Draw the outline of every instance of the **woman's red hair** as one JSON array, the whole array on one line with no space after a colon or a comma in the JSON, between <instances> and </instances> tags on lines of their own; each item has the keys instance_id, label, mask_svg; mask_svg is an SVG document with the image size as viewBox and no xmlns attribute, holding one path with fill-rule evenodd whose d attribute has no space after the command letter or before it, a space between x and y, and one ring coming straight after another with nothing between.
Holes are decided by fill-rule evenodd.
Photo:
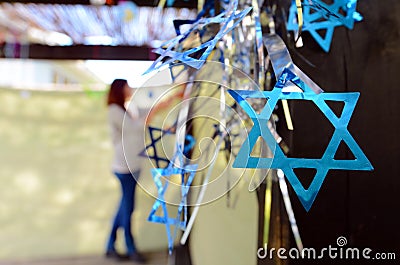
<instances>
[{"instance_id":1,"label":"woman's red hair","mask_svg":"<svg viewBox=\"0 0 400 265\"><path fill-rule=\"evenodd\" d=\"M126 110L125 106L124 105L125 101L124 88L127 83L127 80L123 79L115 79L110 86L109 93L108 91L107 105L116 104L125 110Z\"/></svg>"}]
</instances>

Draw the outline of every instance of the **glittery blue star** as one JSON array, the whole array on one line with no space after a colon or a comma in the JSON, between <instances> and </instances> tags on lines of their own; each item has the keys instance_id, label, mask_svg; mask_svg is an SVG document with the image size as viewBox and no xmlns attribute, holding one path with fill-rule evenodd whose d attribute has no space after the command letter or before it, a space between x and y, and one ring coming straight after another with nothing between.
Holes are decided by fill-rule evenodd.
<instances>
[{"instance_id":1,"label":"glittery blue star","mask_svg":"<svg viewBox=\"0 0 400 265\"><path fill-rule=\"evenodd\" d=\"M356 10L357 0L336 0L331 4L329 5L320 0L311 0L309 4L304 3L304 5L312 10L318 11L315 13L309 14L310 19L314 20L317 17L319 17L318 13L328 20L332 21L336 21L339 25L343 25L350 29L353 29L354 22L362 20L361 16ZM344 16L341 11L346 14Z\"/></svg>"},{"instance_id":2,"label":"glittery blue star","mask_svg":"<svg viewBox=\"0 0 400 265\"><path fill-rule=\"evenodd\" d=\"M151 159L155 162L157 168L162 168L168 165L169 161L166 157L160 155L157 151L157 142L161 140L164 134L171 134L171 131L153 127L149 126L148 129L151 142L137 155ZM159 132L159 136L155 138L155 132ZM161 163L165 163L162 167ZM153 154L149 154L149 152L151 153Z\"/></svg>"},{"instance_id":3,"label":"glittery blue star","mask_svg":"<svg viewBox=\"0 0 400 265\"><path fill-rule=\"evenodd\" d=\"M323 49L323 50L327 52L329 51L335 27L343 25L350 29L352 29L354 25L354 21L358 21L362 20L361 15L355 11L357 0L336 0L331 4L329 5L319 0L312 0L310 1L303 1L303 26L302 31L309 31L312 36ZM290 8L287 29L295 31L298 30L297 17L297 8L294 0ZM324 37L319 31L326 31ZM346 15L341 14L342 10Z\"/></svg>"},{"instance_id":4,"label":"glittery blue star","mask_svg":"<svg viewBox=\"0 0 400 265\"><path fill-rule=\"evenodd\" d=\"M169 134L173 134L172 129L165 130L150 126L148 127L150 139L151 142L137 155L151 159L155 162L157 168L164 168L170 163L169 159L165 156L161 156L160 152L159 152L157 144L164 136ZM188 157L188 153L192 150L196 142L195 139L192 135L188 134L185 137L185 144L183 148L183 155ZM156 138L155 134L157 131L159 134Z\"/></svg>"},{"instance_id":5,"label":"glittery blue star","mask_svg":"<svg viewBox=\"0 0 400 265\"><path fill-rule=\"evenodd\" d=\"M178 229L185 230L187 221L187 197L190 186L194 178L197 168L197 164L187 165L180 167L176 167L172 161L166 169L154 168L151 171L158 192L158 196L153 206L148 218L148 221L164 224L166 228L169 252L171 255L174 241ZM179 174L181 175L181 199L178 208L177 216L174 218L169 217L166 202L164 196L169 184L169 176ZM156 213L160 207L162 208L163 216L157 216ZM170 226L175 226L174 233L172 235ZM162 183L162 178L165 178L165 184ZM183 213L183 219L182 216L182 211Z\"/></svg>"},{"instance_id":6,"label":"glittery blue star","mask_svg":"<svg viewBox=\"0 0 400 265\"><path fill-rule=\"evenodd\" d=\"M205 62L207 58L222 37L234 29L237 25L250 11L251 7L246 8L240 12L236 13L237 4L237 0L232 11L229 15L227 11L221 13L215 17L207 18L203 18L194 23L191 29L184 34L182 34L171 40L165 43L158 48L152 51L161 55L150 67L144 74L145 74L158 69L168 64L178 61L197 69L200 69ZM214 37L197 47L182 52L173 50L178 44L188 37L191 32L198 29L198 25L204 26L208 24L217 24L215 23L221 24L220 30ZM200 52L201 56L197 59L190 56L195 54ZM165 50L163 46L168 46ZM167 58L164 62L161 61Z\"/></svg>"},{"instance_id":7,"label":"glittery blue star","mask_svg":"<svg viewBox=\"0 0 400 265\"><path fill-rule=\"evenodd\" d=\"M330 169L353 170L372 170L373 168L371 164L356 142L350 134L347 128L360 93L323 93L317 94L310 88L297 76L292 71L285 69L281 75L277 83L272 91L252 91L228 90L231 96L235 99L251 118L254 124L247 138L240 149L237 157L233 164L233 167L242 168L268 168L281 169L285 174L287 178L300 200L304 208L308 211L311 207L318 193L327 174ZM274 108L278 101L283 99L288 100L294 99L299 100L310 100L318 107L335 128L334 133L321 159L289 158L287 157L277 143L266 124L270 117ZM260 136L264 139L269 148L274 152L274 158L265 158L251 157L251 152L257 140ZM305 189L294 172L294 168L314 168L318 171L308 189ZM336 160L334 157L339 145L342 141L346 144L352 152L355 158L354 160ZM248 98L263 98L268 101L259 115L249 104L246 100ZM339 117L331 110L325 101L333 101L344 102L344 109ZM285 92L284 88L294 85L302 90L302 92Z\"/></svg>"}]
</instances>

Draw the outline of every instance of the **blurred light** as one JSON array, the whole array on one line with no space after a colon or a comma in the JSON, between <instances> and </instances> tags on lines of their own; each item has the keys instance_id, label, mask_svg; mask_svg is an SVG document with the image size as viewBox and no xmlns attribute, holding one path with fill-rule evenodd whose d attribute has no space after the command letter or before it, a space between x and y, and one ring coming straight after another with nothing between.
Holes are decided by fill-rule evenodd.
<instances>
[{"instance_id":1,"label":"blurred light","mask_svg":"<svg viewBox=\"0 0 400 265\"><path fill-rule=\"evenodd\" d=\"M107 60L88 60L84 62L87 69L97 76L100 80L107 84L111 84L114 79L118 78L127 79L131 87L152 86L158 86L162 85L171 84L172 80L170 76L169 71L165 71L161 73L156 73L157 77L153 79L151 74L143 76L143 74L151 65L154 61L137 61Z\"/></svg>"},{"instance_id":2,"label":"blurred light","mask_svg":"<svg viewBox=\"0 0 400 265\"><path fill-rule=\"evenodd\" d=\"M93 5L104 5L106 2L106 0L90 0L90 3Z\"/></svg>"},{"instance_id":3,"label":"blurred light","mask_svg":"<svg viewBox=\"0 0 400 265\"><path fill-rule=\"evenodd\" d=\"M30 39L35 41L41 43L53 46L57 45L64 46L68 46L73 44L73 40L67 35L62 33L51 31L46 31L35 28L31 28L29 29L28 30L28 35Z\"/></svg>"},{"instance_id":4,"label":"blurred light","mask_svg":"<svg viewBox=\"0 0 400 265\"><path fill-rule=\"evenodd\" d=\"M113 43L113 38L109 36L88 36L84 38L84 44L87 45L112 45Z\"/></svg>"},{"instance_id":5,"label":"blurred light","mask_svg":"<svg viewBox=\"0 0 400 265\"><path fill-rule=\"evenodd\" d=\"M247 16L243 18L242 23L244 26L250 26L252 24L252 20L250 16Z\"/></svg>"},{"instance_id":6,"label":"blurred light","mask_svg":"<svg viewBox=\"0 0 400 265\"><path fill-rule=\"evenodd\" d=\"M17 187L16 186L17 190L29 195L37 191L40 187L40 182L38 176L32 172L22 172L18 174L17 174L15 178L14 179L14 183Z\"/></svg>"},{"instance_id":7,"label":"blurred light","mask_svg":"<svg viewBox=\"0 0 400 265\"><path fill-rule=\"evenodd\" d=\"M64 204L62 205L70 204L72 202L74 198L74 193L69 190L66 189L58 192L57 193L55 199L59 204Z\"/></svg>"},{"instance_id":8,"label":"blurred light","mask_svg":"<svg viewBox=\"0 0 400 265\"><path fill-rule=\"evenodd\" d=\"M124 22L127 23L131 22L136 17L139 15L139 8L133 2L129 1L118 2L118 8L120 8L121 12L121 17Z\"/></svg>"}]
</instances>

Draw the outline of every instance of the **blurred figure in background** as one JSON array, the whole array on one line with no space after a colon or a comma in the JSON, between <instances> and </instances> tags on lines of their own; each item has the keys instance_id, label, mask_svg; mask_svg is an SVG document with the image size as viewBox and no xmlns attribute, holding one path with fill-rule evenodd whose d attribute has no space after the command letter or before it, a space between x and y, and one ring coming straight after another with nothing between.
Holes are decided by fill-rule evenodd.
<instances>
[{"instance_id":1,"label":"blurred figure in background","mask_svg":"<svg viewBox=\"0 0 400 265\"><path fill-rule=\"evenodd\" d=\"M114 158L112 164L112 170L120 182L122 190L122 195L119 207L114 218L106 250L106 257L121 260L132 260L138 262L145 262L144 256L137 251L131 229L131 218L134 208L135 190L141 167L139 158L137 154L140 152L140 148L143 147L145 119L139 116L139 112L135 106L129 106L129 112L125 106L125 102L129 100L133 94L133 90L128 84L127 80L121 79L116 79L111 84L107 99L109 122L114 150ZM125 255L117 252L115 246L117 231L120 227L124 230L124 234L127 252Z\"/></svg>"}]
</instances>

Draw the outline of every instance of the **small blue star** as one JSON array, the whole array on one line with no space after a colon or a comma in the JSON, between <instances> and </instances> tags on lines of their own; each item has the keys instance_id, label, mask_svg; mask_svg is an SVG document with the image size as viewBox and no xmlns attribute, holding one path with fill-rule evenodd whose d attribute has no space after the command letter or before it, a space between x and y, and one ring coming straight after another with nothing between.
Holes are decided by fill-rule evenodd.
<instances>
[{"instance_id":1,"label":"small blue star","mask_svg":"<svg viewBox=\"0 0 400 265\"><path fill-rule=\"evenodd\" d=\"M227 12L223 12L214 17L200 19L193 24L192 28L185 33L180 35L173 39L165 43L153 51L154 52L160 54L160 56L150 67L144 74L151 72L176 61L179 61L187 65L197 69L200 69L221 38L235 28L240 21L251 11L251 6L236 14L237 2L234 6L233 10L229 15ZM188 37L190 33L198 29L199 25L204 26L210 24L221 24L220 30L214 37L197 47L182 52L173 50L178 44ZM201 51L201 55L199 59L196 59L190 56ZM165 50L163 46L168 46ZM167 58L164 62L161 61Z\"/></svg>"},{"instance_id":2,"label":"small blue star","mask_svg":"<svg viewBox=\"0 0 400 265\"><path fill-rule=\"evenodd\" d=\"M160 156L158 152L157 151L157 142L161 140L163 136L163 134L170 134L172 133L168 130L164 130L159 128L149 126L148 129L151 142L138 154L140 156L152 159L156 164L157 169L158 168L164 168L161 166L161 162L165 163L164 166L168 166L169 160L165 157ZM158 137L155 137L155 132L159 132L160 133ZM149 149L152 150L152 155L149 154Z\"/></svg>"},{"instance_id":3,"label":"small blue star","mask_svg":"<svg viewBox=\"0 0 400 265\"><path fill-rule=\"evenodd\" d=\"M363 19L360 14L355 11L357 0L336 0L331 4L329 5L319 0L313 0L311 1L303 1L303 26L302 31L309 31L312 36L323 49L323 50L327 52L329 51L335 27L343 25L350 29L352 29L354 25L354 21L359 21ZM298 30L297 18L297 8L294 0L290 8L287 29L294 31ZM325 37L320 34L320 30L325 31ZM347 15L342 15L339 11L343 10Z\"/></svg>"},{"instance_id":4,"label":"small blue star","mask_svg":"<svg viewBox=\"0 0 400 265\"><path fill-rule=\"evenodd\" d=\"M348 131L347 127L359 96L359 93L323 93L317 94L310 88L297 76L291 71L286 68L283 71L277 83L272 91L253 91L227 90L230 94L240 105L246 112L252 120L254 124L240 150L232 167L241 168L268 168L281 169L285 174L287 178L300 200L304 208L308 211L311 207L318 193L327 174L330 169L353 170L372 170L373 168L371 164L354 139ZM310 100L318 107L335 128L334 133L321 159L288 158L279 146L267 126L267 123L271 116L273 110L279 100L292 100L290 99L303 100ZM309 188L305 189L294 172L294 168L315 168L317 172ZM274 154L274 158L252 157L251 152L259 136L262 137L268 146ZM352 152L355 158L354 160L336 160L334 156L342 140ZM250 105L246 100L248 98L265 98L267 102L263 110L258 114ZM329 107L325 101L335 101L344 102L344 107L342 113L339 118ZM303 92L284 92L284 87L296 85Z\"/></svg>"},{"instance_id":5,"label":"small blue star","mask_svg":"<svg viewBox=\"0 0 400 265\"><path fill-rule=\"evenodd\" d=\"M197 168L197 164L187 165L180 167L176 167L172 161L166 169L157 168L153 168L151 172L158 191L158 196L153 206L148 218L148 221L164 224L166 228L169 252L171 255L174 241L178 229L185 230L187 221L187 197L190 186L194 178ZM169 176L179 174L181 175L181 199L178 208L178 212L176 218L169 217L166 202L164 196L169 184ZM163 216L157 216L156 212L160 207L162 208ZM173 235L172 236L170 225L175 226ZM165 178L165 184L162 183L162 178ZM183 213L183 221L182 218L182 211Z\"/></svg>"},{"instance_id":6,"label":"small blue star","mask_svg":"<svg viewBox=\"0 0 400 265\"><path fill-rule=\"evenodd\" d=\"M156 127L148 126L149 134L151 142L147 145L145 147L138 155L144 157L151 159L155 162L157 168L164 168L170 163L169 159L165 156L161 156L157 146L157 144L164 136L169 134L173 134L172 129L164 130ZM185 144L183 148L183 155L188 157L188 154L193 148L196 142L195 138L192 135L188 134L185 137ZM155 132L159 132L159 136L155 137Z\"/></svg>"}]
</instances>

